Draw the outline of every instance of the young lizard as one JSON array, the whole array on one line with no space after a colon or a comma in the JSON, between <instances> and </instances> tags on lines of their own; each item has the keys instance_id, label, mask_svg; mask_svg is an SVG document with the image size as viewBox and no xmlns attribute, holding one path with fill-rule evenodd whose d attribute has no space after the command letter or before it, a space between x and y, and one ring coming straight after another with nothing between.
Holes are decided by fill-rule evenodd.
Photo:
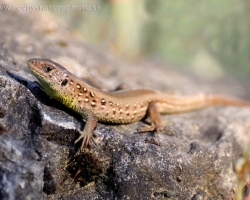
<instances>
[{"instance_id":1,"label":"young lizard","mask_svg":"<svg viewBox=\"0 0 250 200\"><path fill-rule=\"evenodd\" d=\"M200 94L192 96L184 96L168 95L154 90L146 89L123 90L114 92L105 92L92 87L88 85L68 71L60 65L50 60L46 59L33 58L27 61L27 64L29 68L39 81L46 93L74 111L79 114L86 123L85 127L83 131L77 130L81 135L75 142L76 144L79 140L83 139L81 150L87 147L88 144L93 135L93 132L98 122L96 121L120 124L131 123L140 120L146 116L150 117L151 125L143 126L140 132L153 131L159 132L163 130L163 126L160 113L166 114L186 112L203 108L210 106L219 105L250 106L250 102L238 99L209 94Z\"/></svg>"}]
</instances>

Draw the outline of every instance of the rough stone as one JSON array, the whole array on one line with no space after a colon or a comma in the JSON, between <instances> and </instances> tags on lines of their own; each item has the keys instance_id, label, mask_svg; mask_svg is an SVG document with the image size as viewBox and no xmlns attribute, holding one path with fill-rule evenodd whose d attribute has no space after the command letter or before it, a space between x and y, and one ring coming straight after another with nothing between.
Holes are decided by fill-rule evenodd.
<instances>
[{"instance_id":1,"label":"rough stone","mask_svg":"<svg viewBox=\"0 0 250 200\"><path fill-rule=\"evenodd\" d=\"M162 133L153 138L151 133L141 134L136 134L136 130L143 125L146 121L125 125L98 124L96 131L96 144L91 143L90 150L82 154L77 154L80 144L73 144L78 136L75 129L84 126L79 117L59 103L47 96L28 69L25 62L32 57L49 58L59 62L81 78L94 76L109 91L121 83L128 83L134 87L148 87L165 91L174 91L178 93L189 94L200 92L224 93L250 99L250 92L247 87L248 83L225 79L211 82L197 77L176 71L150 59L145 59L137 63L121 60L103 48L86 42L64 29L60 28L50 30L49 23L56 23L53 18L36 13L1 12L0 23L0 134L0 199L194 199L228 199L231 189L236 187L236 177L232 167L232 162L242 151L243 146L249 142L250 108L216 107L193 112L175 115L167 115L163 117L164 125L173 132L173 137L166 133Z\"/></svg>"}]
</instances>

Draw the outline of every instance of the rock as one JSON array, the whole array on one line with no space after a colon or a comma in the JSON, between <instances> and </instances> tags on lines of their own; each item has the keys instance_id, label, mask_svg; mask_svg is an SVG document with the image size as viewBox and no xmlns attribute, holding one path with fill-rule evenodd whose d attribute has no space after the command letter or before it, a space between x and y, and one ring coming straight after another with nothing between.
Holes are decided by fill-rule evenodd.
<instances>
[{"instance_id":1,"label":"rock","mask_svg":"<svg viewBox=\"0 0 250 200\"><path fill-rule=\"evenodd\" d=\"M242 151L243 146L249 142L250 109L233 107L216 107L188 113L163 116L164 125L175 134L162 133L153 138L151 133L141 134L136 134L136 130L146 122L141 122L125 125L112 125L99 123L95 132L97 136L96 144L91 143L89 151L82 154L77 154L80 144L73 144L78 136L75 129L85 126L78 116L58 102L52 99L45 93L27 68L26 62L29 58L36 57L49 58L59 62L81 78L88 76L94 76L108 90L113 89L121 83L128 83L132 86L139 87L149 87L166 91L172 90L185 94L193 94L199 92L225 93L250 99L250 93L246 83L226 79L222 81L209 82L196 77L175 71L149 59L137 63L129 62L119 59L102 48L83 41L65 30L60 28L48 31L46 24L55 23L53 18L36 13L1 12L0 26L0 135L0 199L195 199L228 199L231 189L236 187L237 178L232 167L232 162Z\"/></svg>"}]
</instances>

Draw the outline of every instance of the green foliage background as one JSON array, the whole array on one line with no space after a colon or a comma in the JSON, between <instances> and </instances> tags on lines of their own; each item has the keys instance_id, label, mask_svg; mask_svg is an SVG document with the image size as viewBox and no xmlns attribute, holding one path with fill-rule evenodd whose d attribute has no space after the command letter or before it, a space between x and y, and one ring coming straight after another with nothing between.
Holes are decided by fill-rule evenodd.
<instances>
[{"instance_id":1,"label":"green foliage background","mask_svg":"<svg viewBox=\"0 0 250 200\"><path fill-rule=\"evenodd\" d=\"M81 5L90 7L96 5L101 6L101 10L93 11L71 11L67 13L63 12L51 12L58 17L71 29L79 30L84 37L93 42L105 45L118 54L132 58L136 58L140 56L151 55L158 57L176 66L197 71L198 73L218 75L223 75L225 71L238 76L250 77L250 13L250 0L178 0L176 1L170 0L75 0L71 1L65 0L47 0L42 2L36 1L37 4L42 5L45 3L48 5Z\"/></svg>"}]
</instances>

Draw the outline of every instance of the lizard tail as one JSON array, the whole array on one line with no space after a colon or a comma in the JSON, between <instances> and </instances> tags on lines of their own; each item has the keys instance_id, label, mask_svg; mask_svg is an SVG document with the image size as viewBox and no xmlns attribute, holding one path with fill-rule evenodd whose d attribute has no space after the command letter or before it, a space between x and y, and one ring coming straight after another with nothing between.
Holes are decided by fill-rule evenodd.
<instances>
[{"instance_id":1,"label":"lizard tail","mask_svg":"<svg viewBox=\"0 0 250 200\"><path fill-rule=\"evenodd\" d=\"M247 101L231 97L209 94L199 94L197 95L184 97L182 96L174 96L170 97L170 96L161 99L161 101L156 102L157 109L160 113L165 114L178 113L196 110L212 106L219 105L239 106L242 107L250 107L250 101Z\"/></svg>"}]
</instances>

